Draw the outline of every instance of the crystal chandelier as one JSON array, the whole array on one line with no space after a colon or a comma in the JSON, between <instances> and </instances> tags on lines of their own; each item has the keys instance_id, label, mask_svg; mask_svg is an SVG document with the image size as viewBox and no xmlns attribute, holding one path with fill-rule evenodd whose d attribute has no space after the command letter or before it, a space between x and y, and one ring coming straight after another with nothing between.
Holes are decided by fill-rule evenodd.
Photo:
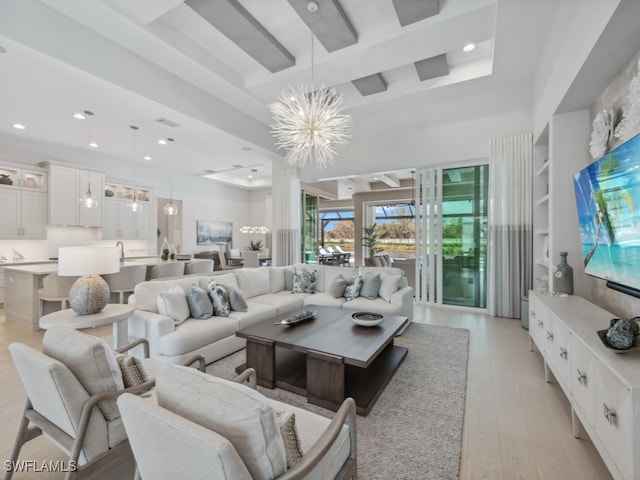
<instances>
[{"instance_id":1,"label":"crystal chandelier","mask_svg":"<svg viewBox=\"0 0 640 480\"><path fill-rule=\"evenodd\" d=\"M264 234L269 232L269 228L265 226L244 226L240 228L240 232L246 234Z\"/></svg>"},{"instance_id":2,"label":"crystal chandelier","mask_svg":"<svg viewBox=\"0 0 640 480\"><path fill-rule=\"evenodd\" d=\"M312 1L307 4L307 10L312 14L311 51L311 85L292 88L280 95L279 102L271 106L274 122L271 126L271 133L276 139L276 148L287 150L286 157L288 164L304 167L309 160L322 168L333 162L337 147L345 146L351 135L352 122L351 115L343 113L344 108L342 95L338 94L333 87L329 88L322 86L316 91L313 84L314 66L313 15L318 9L317 3Z\"/></svg>"},{"instance_id":3,"label":"crystal chandelier","mask_svg":"<svg viewBox=\"0 0 640 480\"><path fill-rule=\"evenodd\" d=\"M169 216L173 216L178 215L179 211L179 207L173 202L172 195L172 152L170 146L169 155L170 157L169 162L170 184L170 199L169 203L165 204L163 209L165 214ZM172 142L175 140L172 138L168 138L167 141Z\"/></svg>"},{"instance_id":4,"label":"crystal chandelier","mask_svg":"<svg viewBox=\"0 0 640 480\"><path fill-rule=\"evenodd\" d=\"M134 176L133 174L134 186L132 200L129 206L130 210L134 213L140 212L143 208L143 205L139 202L138 197L137 191L136 168L136 133L139 127L135 126L129 126L132 130L133 134L133 154Z\"/></svg>"}]
</instances>

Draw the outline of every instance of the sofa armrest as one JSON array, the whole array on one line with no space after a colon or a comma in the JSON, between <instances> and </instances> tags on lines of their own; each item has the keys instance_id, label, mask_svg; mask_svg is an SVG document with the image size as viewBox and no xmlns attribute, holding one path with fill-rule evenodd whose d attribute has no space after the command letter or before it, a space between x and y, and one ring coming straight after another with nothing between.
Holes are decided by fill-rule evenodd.
<instances>
[{"instance_id":1,"label":"sofa armrest","mask_svg":"<svg viewBox=\"0 0 640 480\"><path fill-rule=\"evenodd\" d=\"M130 336L137 338L146 338L149 344L149 354L150 358L157 358L159 355L159 341L161 337L175 331L175 326L174 321L171 317L155 313L142 310L135 310L133 315L128 319L128 332Z\"/></svg>"},{"instance_id":2,"label":"sofa armrest","mask_svg":"<svg viewBox=\"0 0 640 480\"><path fill-rule=\"evenodd\" d=\"M390 303L400 305L402 305L402 309L403 315L407 316L410 322L412 321L413 311L414 291L412 287L402 287L391 296Z\"/></svg>"},{"instance_id":3,"label":"sofa armrest","mask_svg":"<svg viewBox=\"0 0 640 480\"><path fill-rule=\"evenodd\" d=\"M357 460L356 423L356 406L355 402L352 398L348 398L343 401L341 406L325 430L315 443L295 465L280 477L276 477L280 480L302 480L306 478L324 457L336 440L342 429L345 425L349 428L350 444L350 451L349 456L340 473L338 478L356 478Z\"/></svg>"}]
</instances>

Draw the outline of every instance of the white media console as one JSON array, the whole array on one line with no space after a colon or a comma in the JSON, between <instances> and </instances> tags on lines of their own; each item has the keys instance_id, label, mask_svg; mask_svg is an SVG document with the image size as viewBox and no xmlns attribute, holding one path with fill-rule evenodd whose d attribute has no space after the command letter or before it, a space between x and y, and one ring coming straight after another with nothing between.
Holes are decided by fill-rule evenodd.
<instances>
[{"instance_id":1,"label":"white media console","mask_svg":"<svg viewBox=\"0 0 640 480\"><path fill-rule=\"evenodd\" d=\"M597 334L598 330L606 329L614 315L578 296L559 297L547 295L537 291L531 291L529 298L529 330L531 351L534 343L544 359L545 381L550 382L552 374L570 401L574 437L579 438L582 427L588 434L614 478L640 480L640 422L640 349L617 354L603 345Z\"/></svg>"}]
</instances>

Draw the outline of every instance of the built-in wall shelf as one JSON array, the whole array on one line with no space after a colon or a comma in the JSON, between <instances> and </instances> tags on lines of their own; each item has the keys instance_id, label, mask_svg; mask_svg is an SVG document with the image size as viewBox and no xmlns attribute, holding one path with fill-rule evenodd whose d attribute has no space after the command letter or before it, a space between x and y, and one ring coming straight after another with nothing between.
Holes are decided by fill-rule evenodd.
<instances>
[{"instance_id":1,"label":"built-in wall shelf","mask_svg":"<svg viewBox=\"0 0 640 480\"><path fill-rule=\"evenodd\" d=\"M539 176L543 175L548 173L549 163L548 159L546 159L545 161L544 159L542 166L537 170L536 175Z\"/></svg>"},{"instance_id":2,"label":"built-in wall shelf","mask_svg":"<svg viewBox=\"0 0 640 480\"><path fill-rule=\"evenodd\" d=\"M548 202L549 200L549 194L546 194L540 198L536 201L536 205L540 206Z\"/></svg>"}]
</instances>

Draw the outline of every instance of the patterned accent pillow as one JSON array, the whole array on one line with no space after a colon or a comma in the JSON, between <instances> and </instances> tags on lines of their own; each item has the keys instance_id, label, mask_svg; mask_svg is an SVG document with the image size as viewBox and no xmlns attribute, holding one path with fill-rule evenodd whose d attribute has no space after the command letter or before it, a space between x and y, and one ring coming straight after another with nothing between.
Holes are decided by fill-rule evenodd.
<instances>
[{"instance_id":1,"label":"patterned accent pillow","mask_svg":"<svg viewBox=\"0 0 640 480\"><path fill-rule=\"evenodd\" d=\"M212 301L213 309L213 315L216 316L228 317L231 310L229 296L226 289L223 285L218 284L214 281L209 283L207 290Z\"/></svg>"},{"instance_id":2,"label":"patterned accent pillow","mask_svg":"<svg viewBox=\"0 0 640 480\"><path fill-rule=\"evenodd\" d=\"M291 291L293 293L315 293L316 277L316 272L314 271L310 272L303 268L300 270L295 272L294 281L293 287Z\"/></svg>"},{"instance_id":3,"label":"patterned accent pillow","mask_svg":"<svg viewBox=\"0 0 640 480\"><path fill-rule=\"evenodd\" d=\"M281 435L284 442L287 464L287 469L291 469L303 456L304 454L301 443L299 438L295 420L295 414L292 412L286 412L276 411L276 415Z\"/></svg>"},{"instance_id":4,"label":"patterned accent pillow","mask_svg":"<svg viewBox=\"0 0 640 480\"><path fill-rule=\"evenodd\" d=\"M121 370L125 388L134 387L143 383L149 379L149 375L141 360L135 356L131 356L118 353L115 353L116 360Z\"/></svg>"},{"instance_id":5,"label":"patterned accent pillow","mask_svg":"<svg viewBox=\"0 0 640 480\"><path fill-rule=\"evenodd\" d=\"M348 301L352 300L356 298L360 295L360 291L362 286L362 277L355 276L348 280L347 281L347 285L344 292L344 298Z\"/></svg>"}]
</instances>

